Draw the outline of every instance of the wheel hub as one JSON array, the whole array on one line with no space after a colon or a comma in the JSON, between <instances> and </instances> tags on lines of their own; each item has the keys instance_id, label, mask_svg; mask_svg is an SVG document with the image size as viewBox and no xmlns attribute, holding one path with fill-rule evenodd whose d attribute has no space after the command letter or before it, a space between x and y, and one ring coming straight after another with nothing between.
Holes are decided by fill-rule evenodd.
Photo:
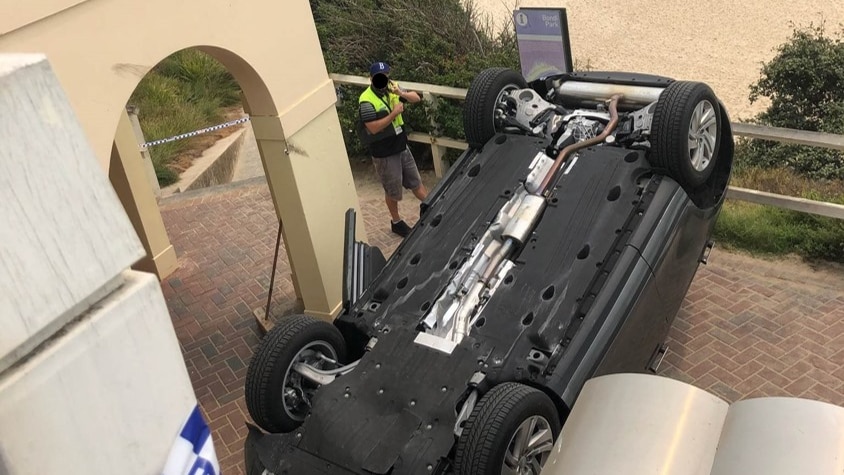
<instances>
[{"instance_id":1,"label":"wheel hub","mask_svg":"<svg viewBox=\"0 0 844 475\"><path fill-rule=\"evenodd\" d=\"M295 365L300 363L309 365L322 370L329 365L329 361L336 361L337 355L333 347L326 342L321 340L309 343L299 351L293 359L284 377L282 402L287 415L294 420L303 421L311 407L310 400L313 392L317 389L317 385L304 378L294 370Z\"/></svg>"},{"instance_id":2,"label":"wheel hub","mask_svg":"<svg viewBox=\"0 0 844 475\"><path fill-rule=\"evenodd\" d=\"M515 84L507 84L498 94L495 101L496 106L493 112L493 124L495 124L495 129L498 130L503 126L503 122L505 118L507 105L504 99L506 95L515 90L519 89L519 86Z\"/></svg>"}]
</instances>

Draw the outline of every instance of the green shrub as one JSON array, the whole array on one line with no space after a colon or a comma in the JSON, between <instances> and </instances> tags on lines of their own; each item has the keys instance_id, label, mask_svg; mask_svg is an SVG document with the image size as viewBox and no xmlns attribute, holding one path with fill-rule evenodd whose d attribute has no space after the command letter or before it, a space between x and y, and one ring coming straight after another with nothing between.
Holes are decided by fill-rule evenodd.
<instances>
[{"instance_id":1,"label":"green shrub","mask_svg":"<svg viewBox=\"0 0 844 475\"><path fill-rule=\"evenodd\" d=\"M188 49L177 52L162 61L156 68L161 75L178 80L182 86L182 93L187 102L215 104L217 108L235 105L240 102L239 87L236 81L223 65L209 55L197 50Z\"/></svg>"},{"instance_id":2,"label":"green shrub","mask_svg":"<svg viewBox=\"0 0 844 475\"><path fill-rule=\"evenodd\" d=\"M519 68L517 47L512 27L503 29L499 34L481 17L470 1L464 5L458 0L312 0L311 4L325 60L330 72L366 76L371 63L380 60L387 61L395 72L394 77L400 82L417 82L455 87L467 88L476 74L486 67L501 66ZM462 120L462 101L440 99L436 112L425 104L414 104L407 107L404 120L413 131L430 132L432 119L438 123L441 135L464 139ZM357 118L359 87L341 86L339 113L349 156L364 155L365 151L354 133Z\"/></svg>"},{"instance_id":3,"label":"green shrub","mask_svg":"<svg viewBox=\"0 0 844 475\"><path fill-rule=\"evenodd\" d=\"M157 167L154 160L154 168L158 182L159 182L160 186L166 186L177 182L179 178L178 174L170 168L166 166L161 165L160 162Z\"/></svg>"},{"instance_id":4,"label":"green shrub","mask_svg":"<svg viewBox=\"0 0 844 475\"><path fill-rule=\"evenodd\" d=\"M822 25L795 29L790 39L778 48L776 56L762 67L759 80L750 87L751 103L765 97L771 102L766 110L754 118L754 122L777 127L842 134L844 129L844 47L840 33L830 38ZM844 154L834 150L759 140L737 139L732 185L789 196L836 203L844 203ZM844 221L754 204L730 201L726 205L716 226L716 236L729 246L755 252L777 254L796 253L806 258L844 262Z\"/></svg>"},{"instance_id":5,"label":"green shrub","mask_svg":"<svg viewBox=\"0 0 844 475\"><path fill-rule=\"evenodd\" d=\"M219 123L223 119L222 108L238 104L240 100L240 89L235 80L220 63L208 55L198 50L182 50L164 59L141 80L130 98L130 103L139 108L139 120L145 139L152 141L188 132ZM192 139L185 139L149 147L149 151L160 186L165 186L176 182L179 176L171 167L173 160L191 145Z\"/></svg>"},{"instance_id":6,"label":"green shrub","mask_svg":"<svg viewBox=\"0 0 844 475\"><path fill-rule=\"evenodd\" d=\"M779 47L776 56L762 67L760 79L750 87L750 101L754 102L763 97L771 101L769 107L755 118L756 122L772 126L839 134L844 133L844 46L840 33L832 37L826 36L825 27L821 26L795 29L789 41ZM832 150L766 141L755 140L747 143L743 158L750 165L766 167L787 167L810 178L844 178L844 153Z\"/></svg>"}]
</instances>

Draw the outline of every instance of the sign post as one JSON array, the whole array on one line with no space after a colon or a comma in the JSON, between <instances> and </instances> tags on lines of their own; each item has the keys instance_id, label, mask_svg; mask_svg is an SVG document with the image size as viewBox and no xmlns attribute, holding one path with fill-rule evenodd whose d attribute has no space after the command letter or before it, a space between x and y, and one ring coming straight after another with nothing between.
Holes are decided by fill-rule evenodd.
<instances>
[{"instance_id":1,"label":"sign post","mask_svg":"<svg viewBox=\"0 0 844 475\"><path fill-rule=\"evenodd\" d=\"M514 21L523 77L529 82L548 75L572 72L573 68L566 13L564 9L521 8L513 11Z\"/></svg>"}]
</instances>

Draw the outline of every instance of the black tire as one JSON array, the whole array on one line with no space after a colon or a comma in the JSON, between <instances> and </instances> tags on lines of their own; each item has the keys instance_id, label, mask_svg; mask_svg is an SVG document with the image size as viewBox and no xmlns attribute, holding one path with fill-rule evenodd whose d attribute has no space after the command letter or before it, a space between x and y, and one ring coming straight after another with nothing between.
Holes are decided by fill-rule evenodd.
<instances>
[{"instance_id":1,"label":"black tire","mask_svg":"<svg viewBox=\"0 0 844 475\"><path fill-rule=\"evenodd\" d=\"M651 127L651 151L650 158L651 164L655 167L667 170L670 176L686 189L693 189L701 185L710 177L718 157L720 146L720 133L722 129L720 104L714 93L708 85L698 82L678 81L670 84L661 94L656 104ZM689 145L693 115L698 107L706 107L707 102L715 116L714 146L707 141L705 148L699 140L697 148L701 150L710 149L711 155L708 161L701 160L699 168L693 165L693 154Z\"/></svg>"},{"instance_id":2,"label":"black tire","mask_svg":"<svg viewBox=\"0 0 844 475\"><path fill-rule=\"evenodd\" d=\"M496 129L494 121L494 112L500 93L509 88L527 88L527 82L519 72L506 68L489 68L480 72L471 83L467 93L463 111L463 118L465 134L470 147L480 148L496 134Z\"/></svg>"},{"instance_id":3,"label":"black tire","mask_svg":"<svg viewBox=\"0 0 844 475\"><path fill-rule=\"evenodd\" d=\"M285 404L284 389L287 375L299 353L309 345L316 351L334 353L326 355L339 362L344 360L346 348L342 335L333 324L307 315L298 315L285 318L278 322L263 338L249 363L245 384L245 398L248 411L254 422L269 432L290 432L300 426L304 419L304 414L297 412L295 407L290 408Z\"/></svg>"},{"instance_id":4,"label":"black tire","mask_svg":"<svg viewBox=\"0 0 844 475\"><path fill-rule=\"evenodd\" d=\"M546 420L553 435L552 446L560 432L560 422L558 413L553 403L547 395L537 389L517 383L503 383L494 387L481 398L466 421L455 452L455 475L500 475L510 443L522 423L535 416L540 416Z\"/></svg>"}]
</instances>

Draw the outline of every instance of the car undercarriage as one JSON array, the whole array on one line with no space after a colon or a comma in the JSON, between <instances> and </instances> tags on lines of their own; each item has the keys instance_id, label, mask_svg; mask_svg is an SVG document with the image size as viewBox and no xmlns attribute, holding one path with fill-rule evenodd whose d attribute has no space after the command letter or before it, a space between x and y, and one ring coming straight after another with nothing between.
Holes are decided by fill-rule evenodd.
<instances>
[{"instance_id":1,"label":"car undercarriage","mask_svg":"<svg viewBox=\"0 0 844 475\"><path fill-rule=\"evenodd\" d=\"M332 324L303 315L283 319L266 335L250 364L246 388L247 407L258 426L250 424L245 450L248 474L538 474L585 380L601 374L655 371L666 350L664 340L699 265L705 262L732 168L732 136L726 111L706 84L628 73L571 73L526 83L516 71L493 67L478 74L467 95L463 118L469 147L421 205L419 221L389 260L378 249L354 240L355 216L351 209L346 217L343 311Z\"/></svg>"}]
</instances>

